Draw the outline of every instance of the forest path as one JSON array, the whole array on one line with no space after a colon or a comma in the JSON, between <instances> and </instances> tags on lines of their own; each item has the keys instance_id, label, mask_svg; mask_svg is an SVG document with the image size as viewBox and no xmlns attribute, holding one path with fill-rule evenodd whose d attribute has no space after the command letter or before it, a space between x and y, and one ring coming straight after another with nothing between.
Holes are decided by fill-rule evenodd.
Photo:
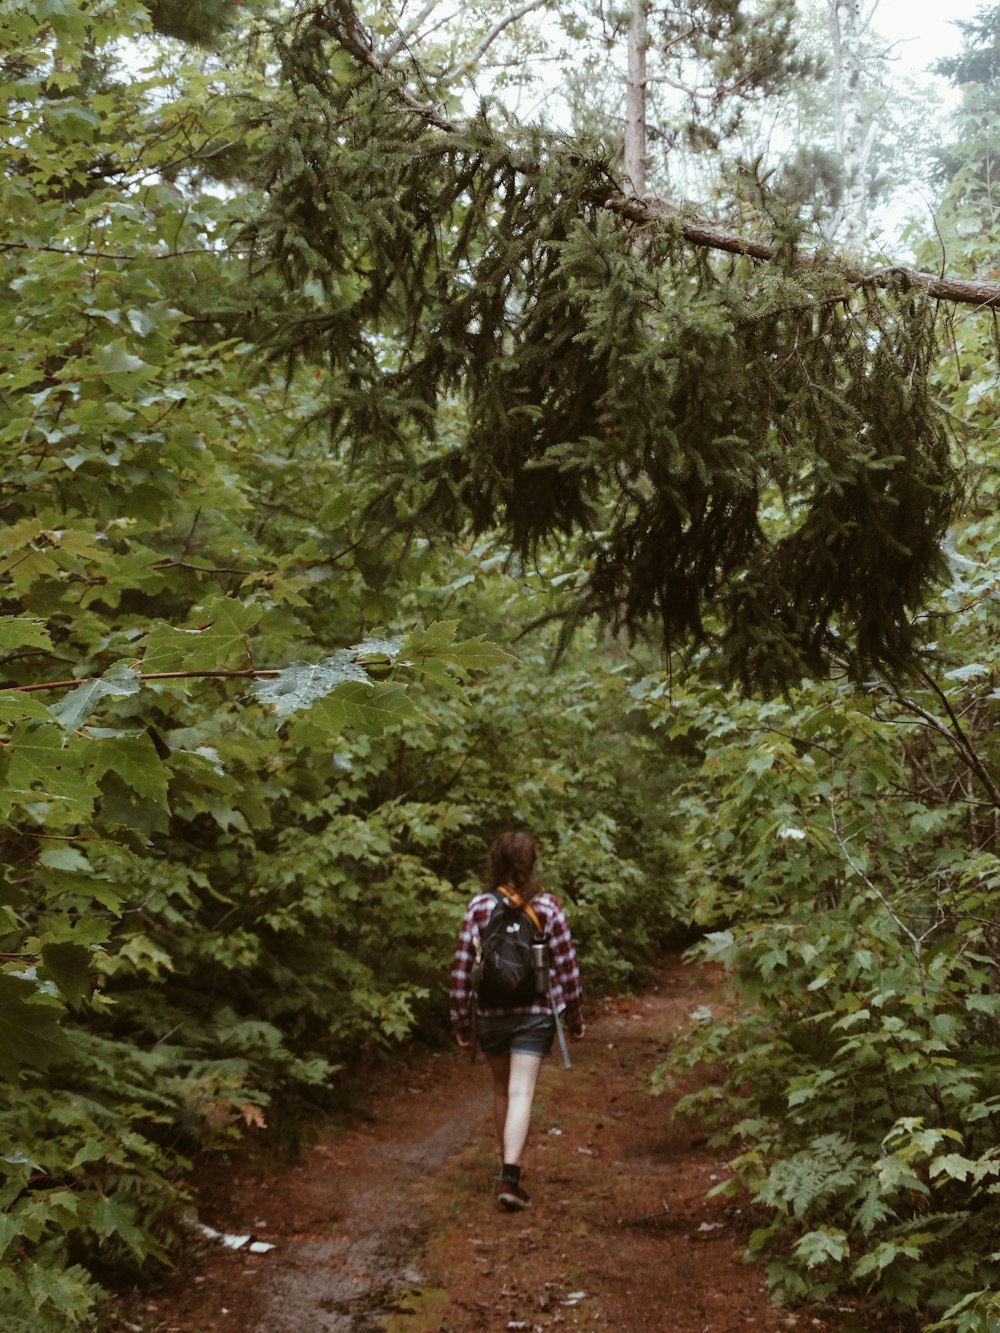
<instances>
[{"instance_id":1,"label":"forest path","mask_svg":"<svg viewBox=\"0 0 1000 1333\"><path fill-rule=\"evenodd\" d=\"M816 1313L798 1314L769 1306L762 1273L741 1263L738 1253L753 1224L739 1204L704 1197L712 1182L728 1174L723 1157L689 1123L672 1120L673 1105L697 1081L685 1075L673 1091L655 1099L646 1093L650 1070L663 1060L697 1009L731 1003L718 969L693 969L675 957L666 960L655 983L638 998L609 1001L592 1013L586 1040L571 1047L575 1069L563 1070L557 1051L542 1071L523 1179L534 1203L524 1214L501 1214L492 1201L496 1168L488 1069L481 1059L472 1067L457 1051L414 1060L372 1093L373 1119L362 1127L320 1141L291 1169L243 1162L233 1178L205 1185L201 1203L203 1219L222 1232L253 1233L276 1248L259 1255L206 1244L189 1273L165 1294L143 1300L123 1327L158 1333L194 1333L230 1329L253 1333L470 1333L474 1330L602 1329L622 1333L729 1333L737 1330L831 1329Z\"/></svg>"}]
</instances>

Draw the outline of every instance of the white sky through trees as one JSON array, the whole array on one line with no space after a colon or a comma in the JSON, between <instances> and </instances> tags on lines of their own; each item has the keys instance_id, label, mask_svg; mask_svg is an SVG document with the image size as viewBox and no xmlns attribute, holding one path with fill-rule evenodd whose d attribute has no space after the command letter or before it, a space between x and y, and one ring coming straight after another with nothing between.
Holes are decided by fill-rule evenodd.
<instances>
[{"instance_id":1,"label":"white sky through trees","mask_svg":"<svg viewBox=\"0 0 1000 1333\"><path fill-rule=\"evenodd\" d=\"M945 5L939 0L877 0L871 26L892 45L893 66L896 76L903 79L910 77L922 85L932 87L939 97L942 108L949 112L958 105L961 96L955 86L943 77L932 74L929 67L940 58L956 54L962 47L962 35L955 21L971 21L988 0L951 0ZM918 218L927 224L933 212L928 193L917 181L911 187L898 190L875 209L869 236L882 246L887 256L903 263L909 256L903 238L907 219ZM941 117L941 133L947 138L947 113Z\"/></svg>"},{"instance_id":2,"label":"white sky through trees","mask_svg":"<svg viewBox=\"0 0 1000 1333\"><path fill-rule=\"evenodd\" d=\"M972 19L986 0L950 0L946 6L939 0L879 0L874 22L876 28L890 40L899 43L898 52L903 65L914 72L924 71L937 59L957 52L961 44L960 32L953 21Z\"/></svg>"}]
</instances>

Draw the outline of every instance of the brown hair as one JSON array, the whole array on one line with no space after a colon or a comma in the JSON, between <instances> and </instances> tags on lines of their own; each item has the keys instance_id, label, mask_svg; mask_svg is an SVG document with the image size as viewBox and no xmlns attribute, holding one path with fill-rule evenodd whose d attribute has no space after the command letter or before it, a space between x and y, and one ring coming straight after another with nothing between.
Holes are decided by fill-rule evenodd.
<instances>
[{"instance_id":1,"label":"brown hair","mask_svg":"<svg viewBox=\"0 0 1000 1333\"><path fill-rule=\"evenodd\" d=\"M505 884L512 886L523 896L531 896L539 890L533 874L537 856L537 841L527 833L516 831L500 834L490 845L486 887L491 890Z\"/></svg>"}]
</instances>

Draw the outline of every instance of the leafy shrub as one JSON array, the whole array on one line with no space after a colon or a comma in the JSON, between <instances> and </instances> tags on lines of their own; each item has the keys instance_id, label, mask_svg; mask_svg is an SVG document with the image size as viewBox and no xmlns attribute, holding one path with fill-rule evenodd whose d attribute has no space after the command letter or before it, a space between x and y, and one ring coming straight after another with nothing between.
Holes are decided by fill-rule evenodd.
<instances>
[{"instance_id":1,"label":"leafy shrub","mask_svg":"<svg viewBox=\"0 0 1000 1333\"><path fill-rule=\"evenodd\" d=\"M772 1218L752 1236L750 1254L766 1258L775 1297L793 1303L848 1292L891 1310L939 1318L941 1328L987 1328L988 1294L1000 1281L994 1238L1000 1218L1000 1154L996 1139L1000 1101L1000 951L990 906L998 866L993 852L978 850L980 813L973 803L942 799L926 776L934 765L943 790L957 793L955 768L944 779L947 722L932 726L933 685L919 695L880 703L814 686L785 704L730 703L722 714L706 695L671 725L697 730L716 799L696 813L696 856L687 875L694 914L715 925L694 953L729 968L743 1001L738 1013L693 1032L685 1058L724 1061L724 1081L690 1098L683 1109L715 1121L718 1141L736 1148L726 1193L744 1189ZM956 676L950 698L971 687ZM893 710L891 723L875 716L875 708Z\"/></svg>"}]
</instances>

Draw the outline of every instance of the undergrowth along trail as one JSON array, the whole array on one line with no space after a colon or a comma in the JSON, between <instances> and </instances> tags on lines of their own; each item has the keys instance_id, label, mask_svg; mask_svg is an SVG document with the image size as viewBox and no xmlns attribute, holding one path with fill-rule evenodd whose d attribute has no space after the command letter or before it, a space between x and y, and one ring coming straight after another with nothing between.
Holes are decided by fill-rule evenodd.
<instances>
[{"instance_id":1,"label":"undergrowth along trail","mask_svg":"<svg viewBox=\"0 0 1000 1333\"><path fill-rule=\"evenodd\" d=\"M643 996L606 1002L592 1015L587 1039L573 1048L574 1069L566 1072L554 1058L543 1069L524 1174L534 1204L526 1214L501 1215L492 1201L496 1169L487 1068L448 1051L408 1063L372 1095L371 1120L343 1134L321 1138L292 1169L244 1157L234 1176L206 1183L201 1204L204 1220L222 1232L253 1233L276 1248L260 1255L206 1245L186 1279L132 1307L126 1324L147 1333L188 1333L239 1328L244 1333L470 1333L474 1330L574 1328L683 1333L729 1333L733 1328L834 1330L834 1322L769 1306L762 1272L741 1262L739 1253L753 1223L741 1203L705 1197L712 1184L727 1174L724 1159L694 1126L672 1119L673 1105L694 1083L688 1075L666 1096L648 1096L648 1076L700 1011L730 1002L721 969L696 970L671 957Z\"/></svg>"}]
</instances>

